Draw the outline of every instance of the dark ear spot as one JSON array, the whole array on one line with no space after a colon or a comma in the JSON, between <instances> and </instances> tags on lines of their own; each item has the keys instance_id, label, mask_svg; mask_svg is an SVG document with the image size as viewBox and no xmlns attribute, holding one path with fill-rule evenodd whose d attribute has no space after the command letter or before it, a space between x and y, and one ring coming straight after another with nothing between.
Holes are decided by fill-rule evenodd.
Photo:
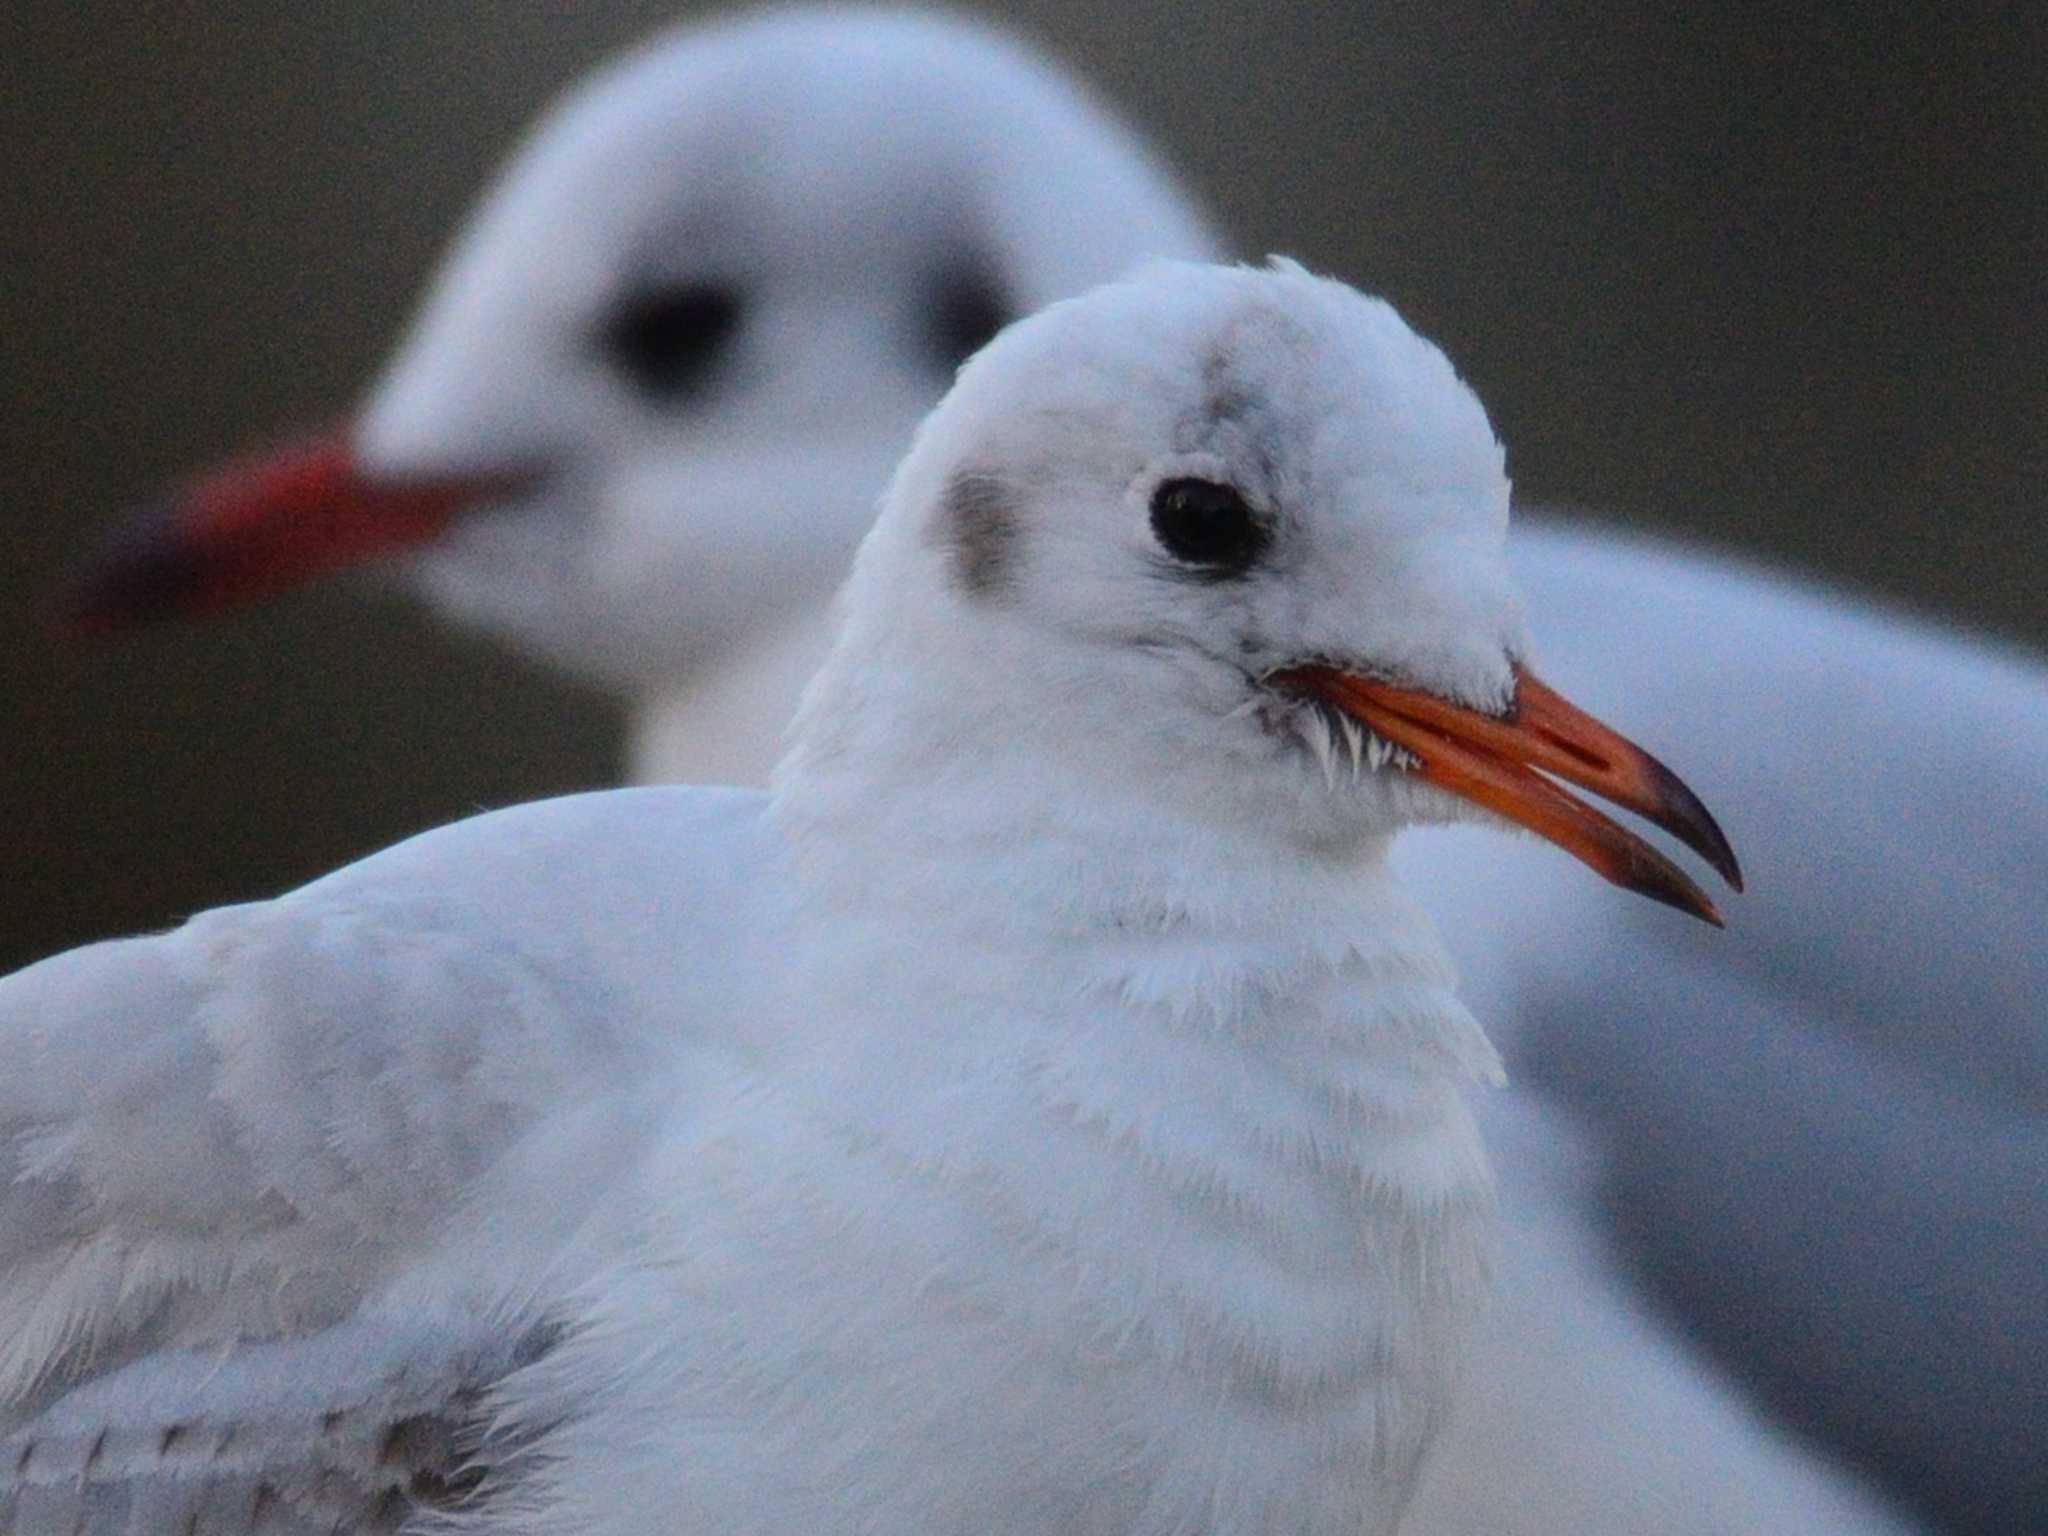
<instances>
[{"instance_id":1,"label":"dark ear spot","mask_svg":"<svg viewBox=\"0 0 2048 1536\"><path fill-rule=\"evenodd\" d=\"M999 477L982 471L962 470L948 481L929 531L930 540L946 552L955 584L971 597L991 597L1008 587L1013 575L1021 522L1014 489Z\"/></svg>"}]
</instances>

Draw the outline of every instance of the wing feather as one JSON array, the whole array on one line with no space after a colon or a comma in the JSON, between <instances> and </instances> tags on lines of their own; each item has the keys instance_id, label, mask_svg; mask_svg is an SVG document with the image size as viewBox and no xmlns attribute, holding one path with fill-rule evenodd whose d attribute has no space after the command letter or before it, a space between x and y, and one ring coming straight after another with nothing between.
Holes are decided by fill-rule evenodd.
<instances>
[{"instance_id":1,"label":"wing feather","mask_svg":"<svg viewBox=\"0 0 2048 1536\"><path fill-rule=\"evenodd\" d=\"M385 1530L422 1499L456 1497L479 1395L537 1353L595 1258L578 1246L592 1185L635 1155L644 1126L687 1096L694 1049L728 1039L733 1016L719 961L739 947L720 925L742 929L760 797L670 789L575 797L442 828L277 900L206 912L174 931L63 953L0 982L0 1387L0 1503L8 1530Z\"/></svg>"}]
</instances>

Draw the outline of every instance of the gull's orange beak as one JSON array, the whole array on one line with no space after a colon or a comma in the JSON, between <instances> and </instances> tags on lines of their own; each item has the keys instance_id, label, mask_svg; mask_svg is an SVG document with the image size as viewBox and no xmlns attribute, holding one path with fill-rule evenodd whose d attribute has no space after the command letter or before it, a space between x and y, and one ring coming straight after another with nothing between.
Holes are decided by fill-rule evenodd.
<instances>
[{"instance_id":1,"label":"gull's orange beak","mask_svg":"<svg viewBox=\"0 0 2048 1536\"><path fill-rule=\"evenodd\" d=\"M526 476L487 474L399 480L364 471L344 435L337 433L304 440L262 457L228 466L131 515L60 599L52 619L59 634L97 634L162 619L194 617L269 596L331 571L422 544L440 532L458 513L482 499L516 488Z\"/></svg>"},{"instance_id":2,"label":"gull's orange beak","mask_svg":"<svg viewBox=\"0 0 2048 1536\"><path fill-rule=\"evenodd\" d=\"M1318 664L1289 668L1267 681L1312 696L1417 758L1420 777L1529 829L1574 855L1608 880L1721 926L1722 919L1712 900L1672 862L1640 838L1550 782L1544 772L1593 792L1665 829L1701 856L1738 892L1743 882L1734 854L1711 815L1683 782L1653 757L1571 704L1517 665L1514 702L1503 716L1486 715L1426 693Z\"/></svg>"}]
</instances>

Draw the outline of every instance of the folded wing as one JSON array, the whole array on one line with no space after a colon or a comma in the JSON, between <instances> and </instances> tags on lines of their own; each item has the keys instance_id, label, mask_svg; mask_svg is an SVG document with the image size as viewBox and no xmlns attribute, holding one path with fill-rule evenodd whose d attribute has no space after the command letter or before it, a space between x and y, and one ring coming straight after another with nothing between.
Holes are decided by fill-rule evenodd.
<instances>
[{"instance_id":1,"label":"folded wing","mask_svg":"<svg viewBox=\"0 0 2048 1536\"><path fill-rule=\"evenodd\" d=\"M730 987L703 957L731 954L714 930L741 919L757 797L659 789L552 802L443 828L278 900L206 913L170 933L73 950L0 982L0 1399L0 1525L19 1530L385 1530L417 1505L478 1496L490 1470L470 1464L482 1404L495 1381L543 1356L572 1320L575 1290L606 1258L590 1227L607 1174L631 1163L650 1123L688 1099L694 1052L727 1031ZM696 931L685 968L662 936Z\"/></svg>"}]
</instances>

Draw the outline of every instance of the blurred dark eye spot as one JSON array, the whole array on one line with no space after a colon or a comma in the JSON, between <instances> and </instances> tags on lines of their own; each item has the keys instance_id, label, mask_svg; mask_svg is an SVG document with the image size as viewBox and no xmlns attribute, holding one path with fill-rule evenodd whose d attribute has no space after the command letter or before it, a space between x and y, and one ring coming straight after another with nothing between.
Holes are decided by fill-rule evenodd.
<instances>
[{"instance_id":1,"label":"blurred dark eye spot","mask_svg":"<svg viewBox=\"0 0 2048 1536\"><path fill-rule=\"evenodd\" d=\"M737 292L715 284L693 284L649 290L634 294L617 306L604 322L600 342L605 355L642 395L663 403L675 401L697 391L729 349L743 316L743 304Z\"/></svg>"},{"instance_id":2,"label":"blurred dark eye spot","mask_svg":"<svg viewBox=\"0 0 2048 1536\"><path fill-rule=\"evenodd\" d=\"M970 259L959 259L942 268L931 283L925 308L926 344L933 358L948 371L957 367L990 340L1014 317L1010 300L999 281L986 265Z\"/></svg>"}]
</instances>

